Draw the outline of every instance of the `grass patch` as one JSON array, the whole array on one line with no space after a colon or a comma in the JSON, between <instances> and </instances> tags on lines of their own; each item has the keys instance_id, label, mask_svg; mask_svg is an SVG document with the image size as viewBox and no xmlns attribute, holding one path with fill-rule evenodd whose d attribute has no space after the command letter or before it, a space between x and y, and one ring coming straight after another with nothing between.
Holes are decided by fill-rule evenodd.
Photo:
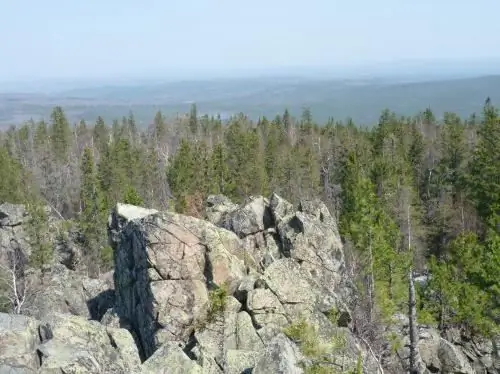
<instances>
[{"instance_id":1,"label":"grass patch","mask_svg":"<svg viewBox=\"0 0 500 374\"><path fill-rule=\"evenodd\" d=\"M209 308L207 316L207 322L213 322L217 316L221 314L225 311L227 298L228 294L228 287L225 283L219 287L213 290L209 291Z\"/></svg>"},{"instance_id":2,"label":"grass patch","mask_svg":"<svg viewBox=\"0 0 500 374\"><path fill-rule=\"evenodd\" d=\"M300 363L303 369L305 374L362 374L362 360L360 355L354 365L344 365L352 367L344 367L343 361L346 355L347 340L344 331L340 330L333 336L330 342L322 342L319 336L317 327L308 323L303 317L297 322L292 324L283 330L284 334L293 341L298 344L306 360ZM341 314L333 311L331 317L333 320Z\"/></svg>"}]
</instances>

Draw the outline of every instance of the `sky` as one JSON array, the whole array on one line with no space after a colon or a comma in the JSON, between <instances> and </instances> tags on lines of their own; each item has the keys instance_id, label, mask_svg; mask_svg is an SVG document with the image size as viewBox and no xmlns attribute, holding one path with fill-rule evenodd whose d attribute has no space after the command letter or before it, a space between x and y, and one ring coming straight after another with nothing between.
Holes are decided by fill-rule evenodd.
<instances>
[{"instance_id":1,"label":"sky","mask_svg":"<svg viewBox=\"0 0 500 374\"><path fill-rule=\"evenodd\" d=\"M498 19L500 0L477 0L473 2L464 0L309 0L305 1L289 0L61 0L0 0L0 81L47 79L89 79L211 74L229 72L246 72L297 67L330 68L384 64L388 67L394 61L417 60L431 61L438 60L500 59L500 23Z\"/></svg>"}]
</instances>

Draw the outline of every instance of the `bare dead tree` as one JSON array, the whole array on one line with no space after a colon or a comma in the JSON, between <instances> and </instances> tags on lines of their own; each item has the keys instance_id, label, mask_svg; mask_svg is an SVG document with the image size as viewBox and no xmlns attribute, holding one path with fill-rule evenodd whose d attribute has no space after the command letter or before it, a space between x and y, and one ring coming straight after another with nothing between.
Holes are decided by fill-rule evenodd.
<instances>
[{"instance_id":1,"label":"bare dead tree","mask_svg":"<svg viewBox=\"0 0 500 374\"><path fill-rule=\"evenodd\" d=\"M413 263L408 272L408 280L409 292L408 296L409 300L408 306L409 320L409 333L410 343L409 370L410 374L420 374L419 365L418 336L416 305L416 300L413 273ZM412 255L412 245L411 241L412 239L410 205L408 205L407 210L408 243L408 252Z\"/></svg>"},{"instance_id":2,"label":"bare dead tree","mask_svg":"<svg viewBox=\"0 0 500 374\"><path fill-rule=\"evenodd\" d=\"M19 248L15 248L14 250L8 253L7 260L7 264L0 264L0 279L7 287L6 297L9 302L9 304L13 314L21 314L26 305L26 302L31 291L30 283L27 279L25 272L27 261L23 253Z\"/></svg>"}]
</instances>

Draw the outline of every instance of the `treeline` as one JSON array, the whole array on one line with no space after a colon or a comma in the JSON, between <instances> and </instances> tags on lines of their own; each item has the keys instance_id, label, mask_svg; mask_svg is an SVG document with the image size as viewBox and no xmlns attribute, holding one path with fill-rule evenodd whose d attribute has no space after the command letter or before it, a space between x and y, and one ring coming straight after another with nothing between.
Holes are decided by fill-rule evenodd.
<instances>
[{"instance_id":1,"label":"treeline","mask_svg":"<svg viewBox=\"0 0 500 374\"><path fill-rule=\"evenodd\" d=\"M255 123L241 114L224 123L218 117L198 116L194 105L189 115L168 121L159 111L148 129L138 129L133 114L106 125L101 117L93 124L84 123L70 124L61 107L54 108L50 121L30 122L2 133L0 140L0 202L26 203L30 208L49 204L60 216L72 221L78 230L89 263L102 269L109 267L112 256L106 240L106 221L110 208L119 201L202 216L207 194L223 194L239 202L249 195L277 193L294 202L301 198L320 198L337 212L341 231L350 255L349 266L363 294L359 306L366 324L376 323L399 311L407 312L409 269L430 276L419 286L418 309L420 319L443 328L459 325L469 332L494 333L500 320L500 179L500 118L497 110L487 99L482 114L465 119L448 112L438 122L429 108L415 117L399 117L387 110L382 113L378 125L372 128L358 126L351 121L330 120L325 124L317 124L307 108L298 120L286 111L272 119L262 118ZM39 265L51 259L47 244L41 238L35 248Z\"/></svg>"}]
</instances>

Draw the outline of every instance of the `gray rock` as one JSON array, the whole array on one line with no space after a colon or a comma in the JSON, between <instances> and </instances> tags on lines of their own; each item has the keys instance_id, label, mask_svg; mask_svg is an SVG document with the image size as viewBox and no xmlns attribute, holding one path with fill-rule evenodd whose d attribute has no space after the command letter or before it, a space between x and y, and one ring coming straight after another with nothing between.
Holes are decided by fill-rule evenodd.
<instances>
[{"instance_id":1,"label":"gray rock","mask_svg":"<svg viewBox=\"0 0 500 374\"><path fill-rule=\"evenodd\" d=\"M227 350L226 358L227 368L226 374L234 374L251 373L253 368L262 354L263 353L255 351L235 350Z\"/></svg>"},{"instance_id":2,"label":"gray rock","mask_svg":"<svg viewBox=\"0 0 500 374\"><path fill-rule=\"evenodd\" d=\"M285 310L275 294L274 294L268 289L256 289L248 292L247 303L247 308L250 312L256 325L260 327L267 325L272 325L279 329L285 327L288 323Z\"/></svg>"},{"instance_id":3,"label":"gray rock","mask_svg":"<svg viewBox=\"0 0 500 374\"><path fill-rule=\"evenodd\" d=\"M30 373L35 372L38 368L38 359L36 353L36 348L40 342L38 334L38 322L30 317L0 313L0 372L9 373Z\"/></svg>"},{"instance_id":4,"label":"gray rock","mask_svg":"<svg viewBox=\"0 0 500 374\"><path fill-rule=\"evenodd\" d=\"M252 374L302 374L303 372L299 365L302 358L299 350L296 345L292 342L283 334L278 334L267 346L263 355L257 363L252 372Z\"/></svg>"},{"instance_id":5,"label":"gray rock","mask_svg":"<svg viewBox=\"0 0 500 374\"><path fill-rule=\"evenodd\" d=\"M220 195L210 195L207 199L207 206L206 210L207 220L217 226L224 227L223 218L229 213L237 209L239 206L233 203L226 196Z\"/></svg>"},{"instance_id":6,"label":"gray rock","mask_svg":"<svg viewBox=\"0 0 500 374\"><path fill-rule=\"evenodd\" d=\"M62 264L54 264L47 270L42 272L38 271L31 275L30 286L30 296L25 309L25 313L37 319L42 319L46 316L54 312L81 316L90 319L100 320L106 311L114 305L114 300L115 296L113 288L112 273L105 274L99 279L91 279L78 272L70 270Z\"/></svg>"},{"instance_id":7,"label":"gray rock","mask_svg":"<svg viewBox=\"0 0 500 374\"><path fill-rule=\"evenodd\" d=\"M282 222L284 218L295 213L295 210L292 204L285 200L281 197L275 193L273 193L270 199L270 203L269 203L271 211L274 221L277 226Z\"/></svg>"},{"instance_id":8,"label":"gray rock","mask_svg":"<svg viewBox=\"0 0 500 374\"><path fill-rule=\"evenodd\" d=\"M442 367L442 372L447 373L475 374L475 370L471 366L465 355L455 346L451 343L441 338L439 342L438 354Z\"/></svg>"},{"instance_id":9,"label":"gray rock","mask_svg":"<svg viewBox=\"0 0 500 374\"><path fill-rule=\"evenodd\" d=\"M231 211L226 218L226 224L225 228L232 231L241 238L264 231L266 228L271 226L272 222L272 218L268 200L261 196L259 197L248 197L243 204L235 210Z\"/></svg>"},{"instance_id":10,"label":"gray rock","mask_svg":"<svg viewBox=\"0 0 500 374\"><path fill-rule=\"evenodd\" d=\"M241 242L234 234L205 221L190 217L169 213L159 214L142 212L138 218L124 222L118 215L121 209L117 208L110 222L118 225L110 228L115 234L112 242L115 253L115 269L116 301L118 314L128 320L141 341L145 357L149 357L164 342L186 340L192 333L196 326L203 323L209 304L207 284L212 282L220 286L227 283L232 293L245 273L240 251ZM127 214L128 219L138 215Z\"/></svg>"},{"instance_id":11,"label":"gray rock","mask_svg":"<svg viewBox=\"0 0 500 374\"><path fill-rule=\"evenodd\" d=\"M25 207L22 205L16 204L4 203L0 205L0 228L5 227L12 227L20 225L24 222L27 217L27 213Z\"/></svg>"},{"instance_id":12,"label":"gray rock","mask_svg":"<svg viewBox=\"0 0 500 374\"><path fill-rule=\"evenodd\" d=\"M256 351L262 350L264 346L263 342L254 329L250 315L247 312L243 311L237 314L237 326L236 330L237 348L245 350Z\"/></svg>"},{"instance_id":13,"label":"gray rock","mask_svg":"<svg viewBox=\"0 0 500 374\"><path fill-rule=\"evenodd\" d=\"M40 373L70 372L87 373L105 372L110 373L140 373L140 361L138 352L128 331L117 329L108 329L95 321L87 321L81 317L58 314L53 314L47 321L51 331L51 338L43 342L38 348L42 363Z\"/></svg>"},{"instance_id":14,"label":"gray rock","mask_svg":"<svg viewBox=\"0 0 500 374\"><path fill-rule=\"evenodd\" d=\"M147 360L142 364L142 374L203 374L203 368L190 359L182 350L178 345L166 343L162 346Z\"/></svg>"}]
</instances>

